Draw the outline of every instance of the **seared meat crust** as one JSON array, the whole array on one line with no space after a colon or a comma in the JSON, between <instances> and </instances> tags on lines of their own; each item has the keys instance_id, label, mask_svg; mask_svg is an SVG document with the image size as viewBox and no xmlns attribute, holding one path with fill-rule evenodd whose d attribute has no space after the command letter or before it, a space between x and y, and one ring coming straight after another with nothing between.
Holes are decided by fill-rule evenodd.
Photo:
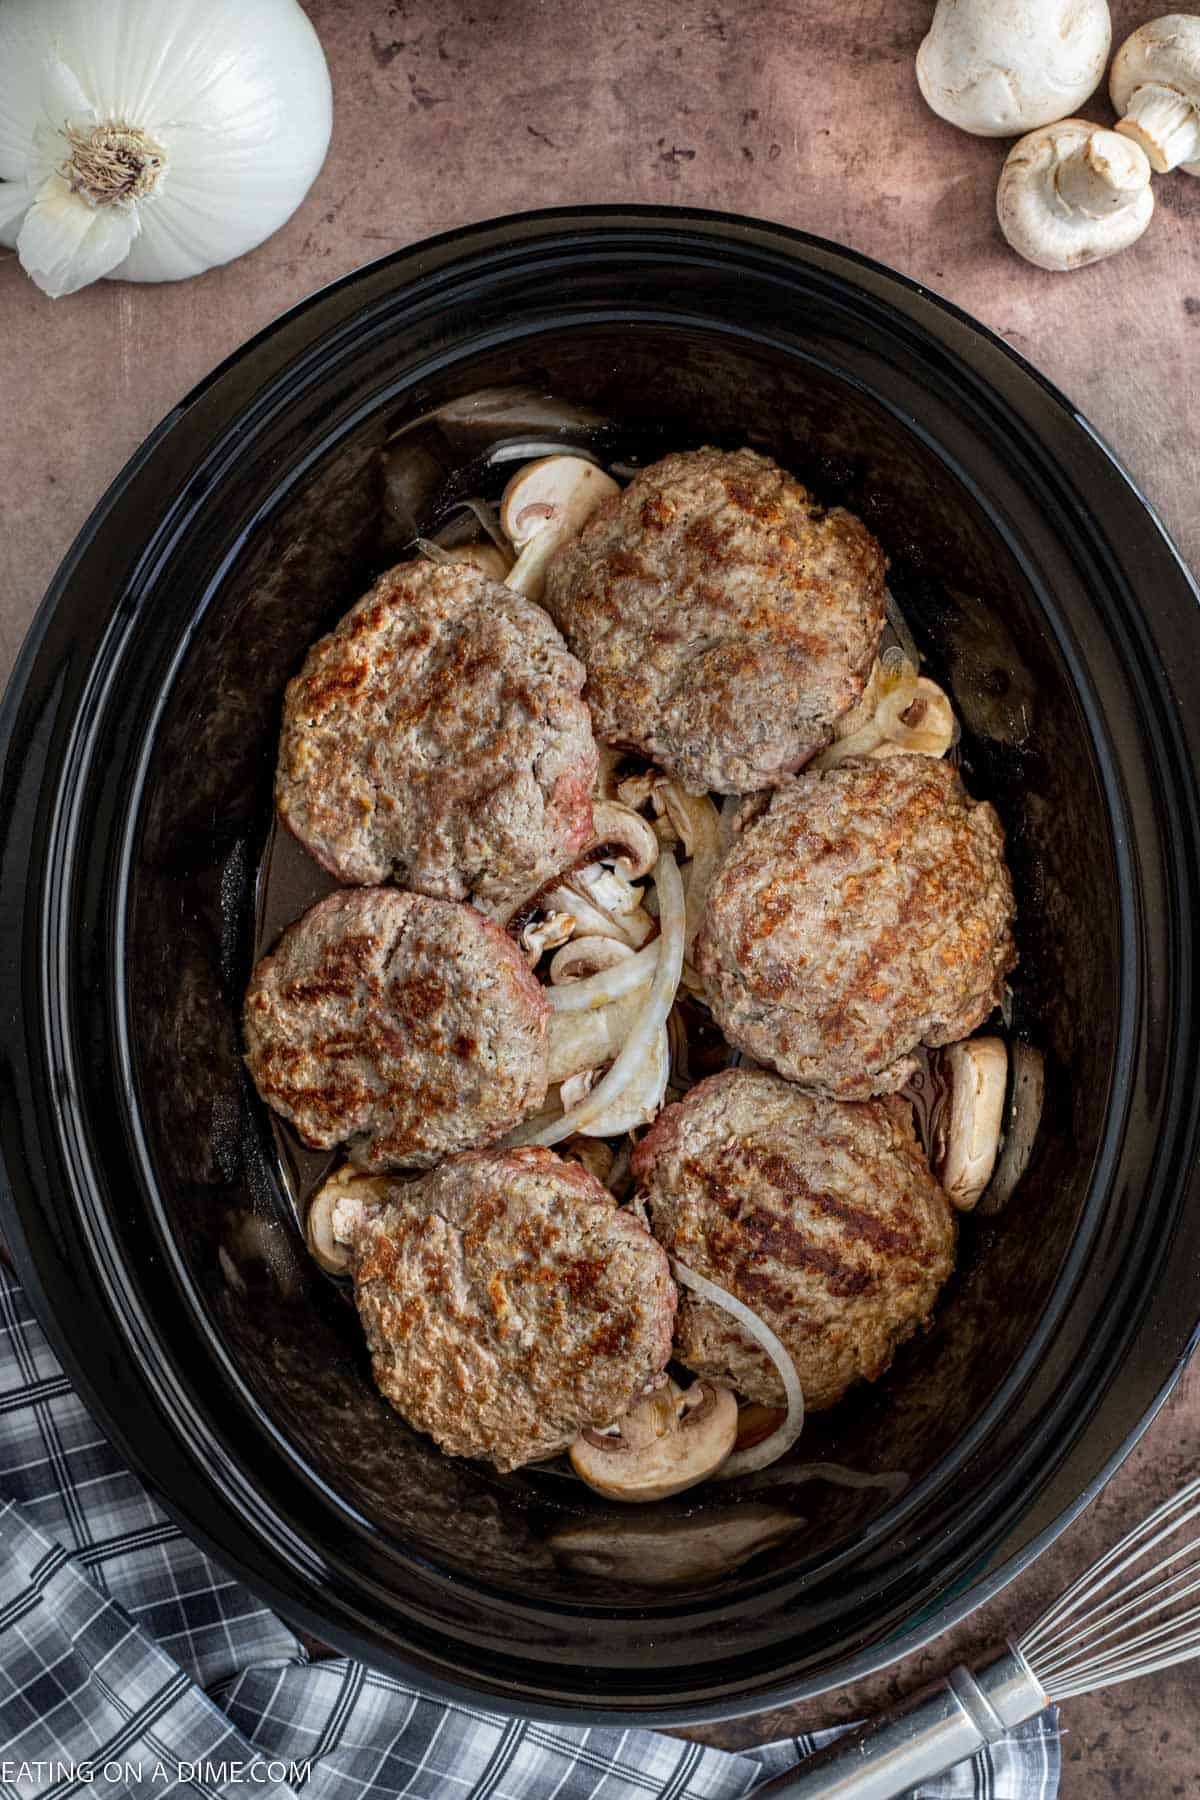
<instances>
[{"instance_id":1,"label":"seared meat crust","mask_svg":"<svg viewBox=\"0 0 1200 1800\"><path fill-rule=\"evenodd\" d=\"M336 891L285 931L275 950L257 965L247 991L243 1017L247 1065L263 1101L294 1124L305 1144L322 1148L345 1142L354 1165L368 1171L429 1164L447 1153L497 1141L545 1099L548 1005L512 939L472 907L382 887Z\"/></svg>"},{"instance_id":2,"label":"seared meat crust","mask_svg":"<svg viewBox=\"0 0 1200 1800\"><path fill-rule=\"evenodd\" d=\"M355 1240L355 1295L379 1389L403 1416L452 1455L489 1458L503 1471L561 1452L587 1425L604 1426L622 1415L664 1368L670 1355L676 1296L665 1253L635 1217L618 1209L612 1195L582 1167L540 1147L470 1153L451 1159L415 1182L394 1184L383 1211L362 1221Z\"/></svg>"},{"instance_id":3,"label":"seared meat crust","mask_svg":"<svg viewBox=\"0 0 1200 1800\"><path fill-rule=\"evenodd\" d=\"M670 1255L740 1298L776 1333L795 1362L808 1409L830 1408L858 1379L875 1380L886 1370L897 1347L924 1323L954 1263L956 1221L948 1199L929 1171L914 1134L910 1107L897 1096L850 1104L807 1093L772 1075L733 1069L712 1076L664 1111L634 1152L633 1167L649 1209L653 1231ZM681 1297L674 1354L698 1374L728 1383L752 1400L783 1405L784 1390L772 1363L727 1313L685 1291Z\"/></svg>"},{"instance_id":4,"label":"seared meat crust","mask_svg":"<svg viewBox=\"0 0 1200 1800\"><path fill-rule=\"evenodd\" d=\"M279 815L315 858L343 882L373 884L392 879L407 889L450 899L474 898L499 915L573 860L588 839L597 755L587 707L580 697L585 674L542 609L467 564L443 565L420 561L391 568L312 651L287 689L276 782Z\"/></svg>"},{"instance_id":5,"label":"seared meat crust","mask_svg":"<svg viewBox=\"0 0 1200 1800\"><path fill-rule=\"evenodd\" d=\"M917 754L849 761L824 772L807 773L774 793L767 809L734 841L711 886L695 955L715 1017L731 1043L795 1081L848 1099L897 1090L912 1072L916 1045L940 1046L968 1035L995 1006L1017 957L1011 931L1015 905L1000 823L991 804L973 802L952 765Z\"/></svg>"},{"instance_id":6,"label":"seared meat crust","mask_svg":"<svg viewBox=\"0 0 1200 1800\"><path fill-rule=\"evenodd\" d=\"M639 473L621 495L605 503L549 567L545 605L588 672L587 697L599 739L640 751L674 775L692 792L743 793L769 786L801 765L829 740L833 723L859 699L883 628L885 556L860 520L841 508L827 510L772 460L753 451L706 448L667 456Z\"/></svg>"}]
</instances>

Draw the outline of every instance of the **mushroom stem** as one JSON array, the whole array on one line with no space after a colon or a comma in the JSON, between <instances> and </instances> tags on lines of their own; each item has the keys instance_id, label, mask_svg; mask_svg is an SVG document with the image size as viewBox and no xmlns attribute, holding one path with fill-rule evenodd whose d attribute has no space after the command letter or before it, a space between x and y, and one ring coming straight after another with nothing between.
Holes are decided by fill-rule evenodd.
<instances>
[{"instance_id":1,"label":"mushroom stem","mask_svg":"<svg viewBox=\"0 0 1200 1800\"><path fill-rule=\"evenodd\" d=\"M1124 42L1113 61L1110 78L1110 93L1119 121L1115 129L1142 149L1155 173L1165 173L1177 167L1194 176L1200 176L1200 15L1172 12L1142 25Z\"/></svg>"},{"instance_id":2,"label":"mushroom stem","mask_svg":"<svg viewBox=\"0 0 1200 1800\"><path fill-rule=\"evenodd\" d=\"M1141 148L1155 173L1166 173L1183 164L1200 160L1200 112L1188 98L1173 88L1157 83L1146 83L1135 89L1125 115L1116 126L1116 131Z\"/></svg>"},{"instance_id":3,"label":"mushroom stem","mask_svg":"<svg viewBox=\"0 0 1200 1800\"><path fill-rule=\"evenodd\" d=\"M1147 228L1154 210L1150 165L1136 144L1085 120L1067 119L1029 134L1013 148L1003 168L997 192L997 215L1002 231L1012 248L1035 265L1055 272L1079 268L1118 252L1135 242Z\"/></svg>"},{"instance_id":4,"label":"mushroom stem","mask_svg":"<svg viewBox=\"0 0 1200 1800\"><path fill-rule=\"evenodd\" d=\"M1061 160L1050 178L1057 196L1068 213L1077 212L1095 219L1103 218L1135 203L1145 190L1147 182L1145 159L1135 143L1113 131L1097 130Z\"/></svg>"}]
</instances>

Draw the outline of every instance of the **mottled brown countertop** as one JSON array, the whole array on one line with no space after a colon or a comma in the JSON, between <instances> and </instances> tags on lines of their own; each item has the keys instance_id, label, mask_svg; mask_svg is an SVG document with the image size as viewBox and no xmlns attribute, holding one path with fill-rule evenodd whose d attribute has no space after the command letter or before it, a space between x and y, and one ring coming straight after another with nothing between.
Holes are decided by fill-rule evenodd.
<instances>
[{"instance_id":1,"label":"mottled brown countertop","mask_svg":"<svg viewBox=\"0 0 1200 1800\"><path fill-rule=\"evenodd\" d=\"M1158 212L1147 237L1132 252L1071 276L1047 275L1015 260L998 237L991 208L1002 148L955 132L925 111L912 78L912 58L931 11L930 0L616 0L595 7L516 0L308 0L333 70L336 116L331 156L304 206L284 230L248 258L187 283L154 288L105 283L53 305L0 252L0 668L7 670L52 571L103 488L157 420L222 357L293 302L355 266L434 231L533 205L618 201L709 206L766 217L833 238L892 265L981 318L1061 386L1123 457L1195 567L1200 557L1200 182L1179 173L1157 182ZM1200 1374L1194 1368L1107 1492L1029 1572L940 1646L849 1692L702 1734L730 1747L866 1708L1019 1625L1138 1515L1200 1466ZM1064 1709L1064 1795L1070 1800L1112 1793L1154 1800L1200 1793L1200 1676L1193 1665ZM1113 0L1119 33L1154 12ZM1106 118L1102 96L1087 111Z\"/></svg>"}]
</instances>

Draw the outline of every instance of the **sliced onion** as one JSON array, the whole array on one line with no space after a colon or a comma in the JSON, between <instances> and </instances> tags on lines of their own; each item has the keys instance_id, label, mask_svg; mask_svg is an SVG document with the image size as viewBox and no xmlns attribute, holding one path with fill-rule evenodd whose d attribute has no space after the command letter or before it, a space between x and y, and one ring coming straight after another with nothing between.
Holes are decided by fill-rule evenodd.
<instances>
[{"instance_id":1,"label":"sliced onion","mask_svg":"<svg viewBox=\"0 0 1200 1800\"><path fill-rule=\"evenodd\" d=\"M475 497L469 497L462 502L463 506L473 514L485 533L497 547L511 557L513 553L511 545L500 525L495 511L487 502Z\"/></svg>"},{"instance_id":2,"label":"sliced onion","mask_svg":"<svg viewBox=\"0 0 1200 1800\"><path fill-rule=\"evenodd\" d=\"M616 1100L581 1129L581 1136L596 1138L615 1137L652 1122L662 1106L670 1074L670 1051L666 1027L658 1031L635 1075Z\"/></svg>"},{"instance_id":3,"label":"sliced onion","mask_svg":"<svg viewBox=\"0 0 1200 1800\"><path fill-rule=\"evenodd\" d=\"M676 783L669 781L659 784L654 793L654 805L662 807L673 828L683 842L686 855L689 859L686 884L686 915L685 950L690 951L704 914L709 889L722 855L719 839L720 819L716 808L709 796L689 796Z\"/></svg>"},{"instance_id":4,"label":"sliced onion","mask_svg":"<svg viewBox=\"0 0 1200 1800\"><path fill-rule=\"evenodd\" d=\"M648 999L650 984L645 981L640 987L604 1006L573 1013L552 1013L547 1041L547 1075L549 1083L560 1083L584 1070L597 1068L613 1061L637 1025Z\"/></svg>"},{"instance_id":5,"label":"sliced onion","mask_svg":"<svg viewBox=\"0 0 1200 1800\"><path fill-rule=\"evenodd\" d=\"M644 1004L622 1048L605 1076L577 1107L568 1110L554 1125L528 1134L524 1128L516 1134L516 1142L552 1145L582 1130L616 1101L635 1077L667 1018L678 987L682 967L685 920L682 884L673 855L664 850L652 873L661 907L661 933L654 973Z\"/></svg>"},{"instance_id":6,"label":"sliced onion","mask_svg":"<svg viewBox=\"0 0 1200 1800\"><path fill-rule=\"evenodd\" d=\"M551 456L569 456L587 461L598 467L604 466L596 455L588 449L575 444L562 441L529 439L495 445L489 452L486 460L489 465L496 466L513 462L528 462Z\"/></svg>"},{"instance_id":7,"label":"sliced onion","mask_svg":"<svg viewBox=\"0 0 1200 1800\"><path fill-rule=\"evenodd\" d=\"M768 1438L744 1451L734 1451L717 1472L713 1479L725 1480L752 1473L767 1467L785 1454L802 1434L805 1416L803 1393L794 1362L777 1336L747 1305L731 1293L674 1259L672 1266L676 1280L711 1304L730 1314L770 1358L778 1373L785 1390L787 1409L784 1420Z\"/></svg>"},{"instance_id":8,"label":"sliced onion","mask_svg":"<svg viewBox=\"0 0 1200 1800\"><path fill-rule=\"evenodd\" d=\"M658 961L660 939L656 938L653 942L614 965L587 977L566 981L560 986L552 986L546 990L545 997L553 1011L564 1013L591 1011L631 992L651 980Z\"/></svg>"}]
</instances>

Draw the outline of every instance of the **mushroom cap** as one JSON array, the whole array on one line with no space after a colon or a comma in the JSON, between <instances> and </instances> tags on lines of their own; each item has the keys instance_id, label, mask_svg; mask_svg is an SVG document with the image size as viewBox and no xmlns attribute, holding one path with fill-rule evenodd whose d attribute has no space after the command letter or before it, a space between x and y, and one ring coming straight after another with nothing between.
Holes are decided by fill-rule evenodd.
<instances>
[{"instance_id":1,"label":"mushroom cap","mask_svg":"<svg viewBox=\"0 0 1200 1800\"><path fill-rule=\"evenodd\" d=\"M1102 81L1111 43L1111 23L1107 0L939 0L930 29L917 53L916 72L921 92L932 110L961 129L980 136L1013 136L1064 117L1086 101Z\"/></svg>"},{"instance_id":2,"label":"mushroom cap","mask_svg":"<svg viewBox=\"0 0 1200 1800\"><path fill-rule=\"evenodd\" d=\"M737 1434L738 1406L730 1389L702 1379L683 1391L672 1380L643 1399L623 1416L616 1431L600 1432L588 1429L570 1445L569 1455L576 1473L600 1494L617 1501L644 1503L665 1499L696 1485L715 1472L731 1453Z\"/></svg>"},{"instance_id":3,"label":"mushroom cap","mask_svg":"<svg viewBox=\"0 0 1200 1800\"><path fill-rule=\"evenodd\" d=\"M1004 1041L995 1037L982 1037L953 1044L942 1053L950 1084L949 1103L940 1128L934 1171L952 1204L960 1210L972 1210L990 1181L999 1150L1007 1093L1008 1053Z\"/></svg>"},{"instance_id":4,"label":"mushroom cap","mask_svg":"<svg viewBox=\"0 0 1200 1800\"><path fill-rule=\"evenodd\" d=\"M997 217L1004 236L1014 250L1036 266L1059 272L1084 267L1130 246L1144 234L1154 211L1150 166L1136 144L1088 121L1068 118L1030 133L1012 148L1002 171L997 192ZM1139 158L1144 183L1123 206L1100 217L1066 204L1055 183L1066 161L1091 146L1115 161Z\"/></svg>"},{"instance_id":5,"label":"mushroom cap","mask_svg":"<svg viewBox=\"0 0 1200 1800\"><path fill-rule=\"evenodd\" d=\"M546 456L521 466L509 480L501 502L500 519L505 534L519 551L537 535L548 528L556 532L577 531L599 504L619 492L618 484L591 460L569 454Z\"/></svg>"},{"instance_id":6,"label":"mushroom cap","mask_svg":"<svg viewBox=\"0 0 1200 1800\"><path fill-rule=\"evenodd\" d=\"M1116 129L1126 131L1125 120L1136 90L1143 85L1154 85L1176 91L1181 99L1200 112L1200 16L1173 12L1140 26L1124 41L1113 60L1110 76L1110 98L1122 122ZM1190 161L1180 164L1186 173L1200 177L1200 162Z\"/></svg>"}]
</instances>

